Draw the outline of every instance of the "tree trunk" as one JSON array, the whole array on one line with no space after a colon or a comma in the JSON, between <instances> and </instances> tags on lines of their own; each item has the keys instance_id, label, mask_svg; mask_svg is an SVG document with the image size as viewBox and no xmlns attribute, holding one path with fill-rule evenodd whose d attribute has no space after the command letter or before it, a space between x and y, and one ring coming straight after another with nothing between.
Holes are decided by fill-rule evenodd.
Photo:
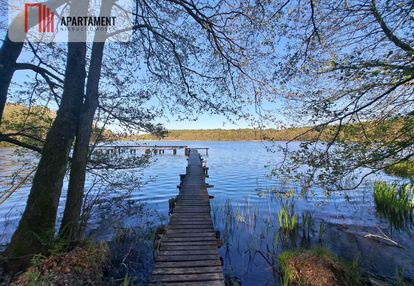
<instances>
[{"instance_id":1,"label":"tree trunk","mask_svg":"<svg viewBox=\"0 0 414 286\"><path fill-rule=\"evenodd\" d=\"M0 125L1 123L4 109L7 99L8 90L15 70L14 67L19 56L23 48L24 42L26 37L26 33L24 33L24 12L22 12L14 19L9 28L0 51ZM51 0L44 3L46 5L53 11L54 11L66 1L63 0ZM38 12L34 7L29 10L29 17L33 14ZM10 31L15 36L13 37L16 42L13 42L9 37ZM32 21L30 28L35 25L35 21Z\"/></svg>"},{"instance_id":2,"label":"tree trunk","mask_svg":"<svg viewBox=\"0 0 414 286\"><path fill-rule=\"evenodd\" d=\"M0 50L0 125L1 123L4 110L7 98L8 91L14 72L14 67L23 47L23 42L19 43L12 42L9 38L7 33L6 37Z\"/></svg>"},{"instance_id":3,"label":"tree trunk","mask_svg":"<svg viewBox=\"0 0 414 286\"><path fill-rule=\"evenodd\" d=\"M84 188L89 149L89 144L92 130L94 115L99 103L99 83L101 75L102 62L106 35L106 31L98 31L95 36L95 41L92 48L91 59L88 76L86 91L86 98L81 110L79 125L78 127L72 160L66 203L60 231L60 236L69 240L78 240L80 235L79 225L84 192ZM113 5L113 1L106 1L101 8L101 16L109 15Z\"/></svg>"},{"instance_id":4,"label":"tree trunk","mask_svg":"<svg viewBox=\"0 0 414 286\"><path fill-rule=\"evenodd\" d=\"M64 89L60 106L55 120L47 135L39 165L33 180L32 186L26 207L17 229L13 235L12 239L6 250L6 255L10 260L8 264L12 271L28 266L30 259L33 255L46 250L43 242L51 239L54 234L57 210L64 176L66 171L70 149L76 132L79 115L84 93L85 82L86 50L86 32L69 33L68 53L64 84ZM77 11L88 11L88 1L73 1L71 7L71 13Z\"/></svg>"},{"instance_id":5,"label":"tree trunk","mask_svg":"<svg viewBox=\"0 0 414 286\"><path fill-rule=\"evenodd\" d=\"M66 203L60 231L61 237L70 240L78 240L80 216L83 199L85 179L86 175L86 168L88 159L89 145L92 130L94 114L98 106L98 88L101 71L102 57L103 55L104 43L94 43L92 53L92 59L88 79L86 99L82 107L79 122L71 165L70 175Z\"/></svg>"}]
</instances>

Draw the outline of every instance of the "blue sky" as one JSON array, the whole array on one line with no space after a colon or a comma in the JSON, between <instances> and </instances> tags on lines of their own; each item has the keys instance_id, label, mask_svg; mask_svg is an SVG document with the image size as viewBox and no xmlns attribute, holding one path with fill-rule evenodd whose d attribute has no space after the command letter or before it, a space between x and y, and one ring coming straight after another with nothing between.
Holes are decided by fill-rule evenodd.
<instances>
[{"instance_id":1,"label":"blue sky","mask_svg":"<svg viewBox=\"0 0 414 286\"><path fill-rule=\"evenodd\" d=\"M168 129L232 129L247 128L251 127L249 122L245 120L238 120L236 125L231 122L224 116L213 114L203 113L199 114L197 120L191 120L181 121L176 119L175 116L169 114L165 114L165 116L157 119L157 123L161 123ZM18 82L22 82L27 79L29 75L34 74L31 72L23 71L19 71L15 73L13 80L18 83ZM19 59L20 63L27 56L24 52ZM0 37L4 37L4 33L1 33Z\"/></svg>"},{"instance_id":2,"label":"blue sky","mask_svg":"<svg viewBox=\"0 0 414 286\"><path fill-rule=\"evenodd\" d=\"M184 121L176 120L176 117L169 114L165 114L163 118L158 118L157 123L161 123L168 129L217 129L215 128L228 129L247 128L251 127L251 123L246 120L238 120L236 124L231 122L224 116L214 114L202 113L198 115L198 119L194 121ZM28 75L33 75L33 72L21 71L15 73L13 80L16 82L21 82L28 79L27 78ZM19 59L20 62L24 62L29 60L32 55L28 53L23 52ZM0 14L0 19L2 26L7 26L7 16L3 12L1 16ZM0 42L5 36L5 31L0 29ZM4 4L8 2L4 0L0 0L0 3ZM250 106L246 106L246 109L254 109ZM7 101L12 103L12 100Z\"/></svg>"}]
</instances>

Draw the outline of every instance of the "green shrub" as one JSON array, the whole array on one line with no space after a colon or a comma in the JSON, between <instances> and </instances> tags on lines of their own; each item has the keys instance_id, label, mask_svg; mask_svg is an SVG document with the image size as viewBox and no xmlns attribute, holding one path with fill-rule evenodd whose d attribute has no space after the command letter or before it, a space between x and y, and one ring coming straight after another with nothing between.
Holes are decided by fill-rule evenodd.
<instances>
[{"instance_id":1,"label":"green shrub","mask_svg":"<svg viewBox=\"0 0 414 286\"><path fill-rule=\"evenodd\" d=\"M410 179L414 178L414 161L412 161L408 160L408 161L399 162L399 163L389 166L384 169L385 173L390 174L388 175L398 176L404 178L410 178Z\"/></svg>"}]
</instances>

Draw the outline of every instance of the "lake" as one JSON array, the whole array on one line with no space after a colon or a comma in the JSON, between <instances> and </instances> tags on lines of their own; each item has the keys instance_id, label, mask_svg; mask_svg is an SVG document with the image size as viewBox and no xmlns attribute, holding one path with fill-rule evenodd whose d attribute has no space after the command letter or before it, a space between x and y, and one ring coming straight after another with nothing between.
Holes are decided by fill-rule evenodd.
<instances>
[{"instance_id":1,"label":"lake","mask_svg":"<svg viewBox=\"0 0 414 286\"><path fill-rule=\"evenodd\" d=\"M221 233L224 245L219 251L223 258L225 274L242 281L243 285L279 285L279 276L274 266L277 265L277 255L282 250L321 244L345 259L352 261L357 259L365 271L382 278L393 279L399 274L414 280L414 232L412 227L396 230L391 228L388 220L377 215L373 198L373 180L380 179L388 181L399 180L384 174L372 176L356 190L352 191L331 193L329 197L321 190L315 189L305 198L294 197L286 199L286 194L299 192L300 187L290 182L284 182L267 176L272 170L265 165L273 165L281 161L281 153L268 153L263 142L157 142L147 143L161 145L187 145L191 147L210 147L208 156L200 152L206 160L209 171L208 183L215 186L208 191L215 197L212 201L212 213L215 226ZM154 156L149 167L142 170L130 170L131 174L141 177L144 184L132 192L132 200L144 203L147 208L157 213L160 220L166 222L168 217L168 200L178 194L179 174L185 173L186 159L182 150L175 155L168 151L163 154ZM7 243L18 222L19 217L24 208L30 186L26 184L0 206L0 243ZM308 229L310 234L305 240L303 234L306 230L300 226L295 237L286 238L279 232L278 211L286 204L292 205L301 223L302 214L310 214L312 223ZM35 161L34 156L15 157L11 148L1 148L0 153L0 190L7 189L6 183L10 183L10 176L26 163ZM364 237L367 233L380 235L381 231L400 244L403 248L386 245L375 240ZM124 223L134 226L134 221L129 218ZM300 143L291 143L291 148L297 148ZM104 238L110 238L110 232L100 236ZM64 193L61 202L60 213L64 202ZM89 180L87 188L93 185Z\"/></svg>"}]
</instances>

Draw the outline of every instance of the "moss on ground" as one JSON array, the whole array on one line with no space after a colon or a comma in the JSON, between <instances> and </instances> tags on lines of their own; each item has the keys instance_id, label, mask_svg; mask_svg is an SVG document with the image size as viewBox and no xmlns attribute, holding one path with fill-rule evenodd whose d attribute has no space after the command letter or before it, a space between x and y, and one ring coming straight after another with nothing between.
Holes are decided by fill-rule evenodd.
<instances>
[{"instance_id":1,"label":"moss on ground","mask_svg":"<svg viewBox=\"0 0 414 286\"><path fill-rule=\"evenodd\" d=\"M340 286L363 285L367 284L362 276L357 263L355 262L351 264L344 262L332 254L326 249L322 247L318 247L310 250L285 251L280 254L279 259L279 264L282 280L282 285L321 286L327 286L336 285Z\"/></svg>"},{"instance_id":2,"label":"moss on ground","mask_svg":"<svg viewBox=\"0 0 414 286\"><path fill-rule=\"evenodd\" d=\"M65 253L53 255L46 257L38 255L32 259L32 266L22 274L11 284L12 286L59 285L98 285L101 283L104 269L108 260L109 252L107 245L103 243L96 244L96 243L89 242L84 245L75 247L73 250Z\"/></svg>"}]
</instances>

